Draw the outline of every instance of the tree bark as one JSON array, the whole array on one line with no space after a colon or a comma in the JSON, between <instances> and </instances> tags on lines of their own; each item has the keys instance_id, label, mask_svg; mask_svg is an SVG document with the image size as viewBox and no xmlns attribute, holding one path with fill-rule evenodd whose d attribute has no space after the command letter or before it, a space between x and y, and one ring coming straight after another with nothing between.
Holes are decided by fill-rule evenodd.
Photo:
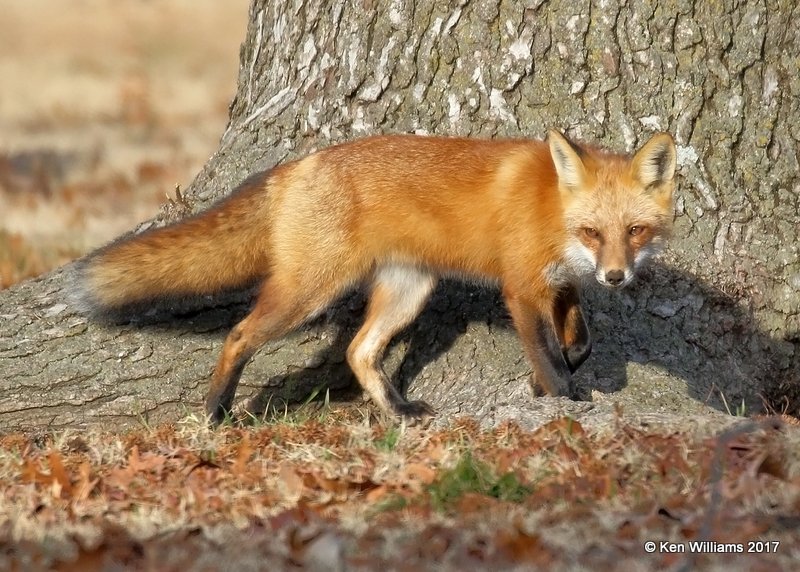
<instances>
[{"instance_id":1,"label":"tree bark","mask_svg":"<svg viewBox=\"0 0 800 572\"><path fill-rule=\"evenodd\" d=\"M206 207L250 174L333 143L376 133L414 132L490 137L543 137L549 127L561 128L573 137L630 152L657 130L669 130L677 140L680 174L674 235L668 252L621 295L588 285L585 297L595 352L576 375L593 403L531 397L527 381L530 372L496 290L448 283L438 289L423 315L391 347L386 364L411 397L429 400L443 419L470 413L489 425L511 417L531 424L555 411L606 418L617 404L639 412L705 411L704 404L728 412L754 411L765 402L798 414L800 375L800 78L800 6L788 0L696 2L685 0L627 3L610 0L529 1L339 0L253 1L236 94L219 148L186 192L188 210L166 206L156 225ZM4 429L78 426L112 421L114 426L174 419L198 411L226 330L246 311L246 295L218 298L209 309L155 322L110 326L93 323L74 312L64 294L68 268L0 293L0 427ZM238 397L250 395L261 405L297 399L328 386L335 396L352 397L352 382L342 355L363 308L363 297L356 294L301 331L263 348L245 371Z\"/></svg>"}]
</instances>

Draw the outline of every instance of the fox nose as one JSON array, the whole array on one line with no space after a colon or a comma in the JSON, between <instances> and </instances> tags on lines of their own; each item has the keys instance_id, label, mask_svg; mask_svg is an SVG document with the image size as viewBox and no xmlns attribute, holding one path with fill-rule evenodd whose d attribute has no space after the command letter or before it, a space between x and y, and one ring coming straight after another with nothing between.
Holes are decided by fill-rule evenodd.
<instances>
[{"instance_id":1,"label":"fox nose","mask_svg":"<svg viewBox=\"0 0 800 572\"><path fill-rule=\"evenodd\" d=\"M606 273L605 277L606 281L609 285L614 287L618 286L623 283L625 275L623 270L611 270Z\"/></svg>"}]
</instances>

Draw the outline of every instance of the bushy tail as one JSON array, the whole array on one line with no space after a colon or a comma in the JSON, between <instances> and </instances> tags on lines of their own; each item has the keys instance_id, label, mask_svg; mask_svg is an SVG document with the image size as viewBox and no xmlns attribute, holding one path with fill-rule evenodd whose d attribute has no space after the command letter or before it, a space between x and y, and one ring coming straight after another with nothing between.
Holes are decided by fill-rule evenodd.
<instances>
[{"instance_id":1,"label":"bushy tail","mask_svg":"<svg viewBox=\"0 0 800 572\"><path fill-rule=\"evenodd\" d=\"M172 225L124 237L96 251L77 263L69 293L81 312L95 315L108 315L153 301L198 296L246 286L269 273L269 261L266 249L269 232L264 203L264 179L257 181L249 181L233 194L207 211Z\"/></svg>"}]
</instances>

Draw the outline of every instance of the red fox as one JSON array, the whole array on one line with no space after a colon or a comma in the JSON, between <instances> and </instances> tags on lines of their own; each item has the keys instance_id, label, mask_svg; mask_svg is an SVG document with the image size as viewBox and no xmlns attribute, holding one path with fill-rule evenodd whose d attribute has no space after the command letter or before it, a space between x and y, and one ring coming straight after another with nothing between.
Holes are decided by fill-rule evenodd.
<instances>
[{"instance_id":1,"label":"red fox","mask_svg":"<svg viewBox=\"0 0 800 572\"><path fill-rule=\"evenodd\" d=\"M346 291L365 282L371 287L365 321L348 348L347 360L364 391L381 410L412 423L435 413L424 401L408 402L390 382L380 363L388 342L416 318L441 276L456 276L498 283L534 374L531 384L554 396L574 396L570 376L591 353L591 338L580 307L579 277L592 274L601 285L617 289L631 282L636 267L663 245L671 226L676 149L670 134L656 133L632 158L574 143L552 130L546 140L485 140L404 135L377 136L334 146L251 177L229 196L205 212L172 225L125 237L89 255L78 266L73 292L83 310L99 316L162 298L212 293L261 282L253 310L229 333L210 382L206 410L217 423L230 411L242 369L260 346L293 330L319 313Z\"/></svg>"}]
</instances>

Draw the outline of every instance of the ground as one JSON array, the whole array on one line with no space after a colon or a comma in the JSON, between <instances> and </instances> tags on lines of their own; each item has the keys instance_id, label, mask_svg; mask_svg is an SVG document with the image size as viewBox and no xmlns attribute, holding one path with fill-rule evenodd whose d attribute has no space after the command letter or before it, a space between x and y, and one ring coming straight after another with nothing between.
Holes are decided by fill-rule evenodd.
<instances>
[{"instance_id":1,"label":"ground","mask_svg":"<svg viewBox=\"0 0 800 572\"><path fill-rule=\"evenodd\" d=\"M800 430L778 419L734 420L714 430L646 428L622 417L605 428L586 429L570 417L558 417L533 432L508 423L489 431L464 418L443 429L397 427L375 419L367 409L332 410L324 407L246 426L211 428L192 416L169 425L119 432L114 429L34 434L0 434L0 570L163 570L256 569L394 570L535 569L650 570L654 569L789 570L800 556ZM0 288L45 271L100 245L155 214L177 185L186 186L218 144L236 82L238 45L245 33L247 1L177 0L84 0L54 5L46 0L5 0L0 31Z\"/></svg>"},{"instance_id":2,"label":"ground","mask_svg":"<svg viewBox=\"0 0 800 572\"><path fill-rule=\"evenodd\" d=\"M241 570L505 570L561 569L576 570L791 570L800 555L800 483L799 432L774 419L737 422L717 435L645 429L621 420L602 431L589 431L570 418L559 418L532 432L509 423L487 432L465 418L442 430L390 427L375 422L367 412L322 410L303 417L303 412L248 427L209 428L204 421L188 418L179 423L120 434L111 432L69 433L39 437L12 435L0 438L0 568L7 570L180 570Z\"/></svg>"}]
</instances>

